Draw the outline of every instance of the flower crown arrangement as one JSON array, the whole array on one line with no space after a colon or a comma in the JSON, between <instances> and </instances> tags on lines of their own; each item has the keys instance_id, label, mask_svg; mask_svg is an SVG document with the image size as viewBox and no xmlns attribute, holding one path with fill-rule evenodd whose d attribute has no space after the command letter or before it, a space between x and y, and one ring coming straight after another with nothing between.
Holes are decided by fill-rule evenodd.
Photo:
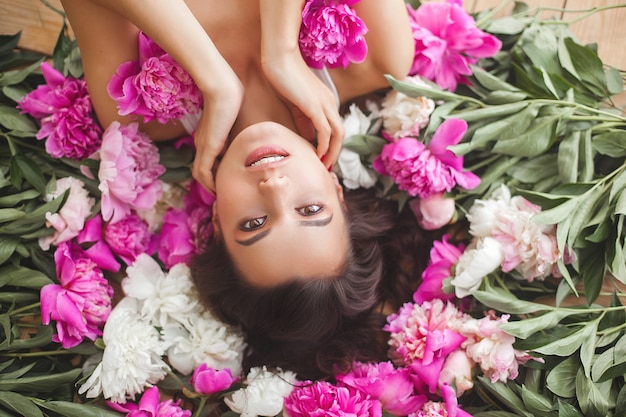
<instances>
[{"instance_id":1,"label":"flower crown arrangement","mask_svg":"<svg viewBox=\"0 0 626 417\"><path fill-rule=\"evenodd\" d=\"M95 121L75 42L62 30L51 63L36 55L14 51L20 35L0 38L0 237L0 414L21 416L205 416L290 416L332 415L436 417L618 416L626 413L623 286L626 281L626 118L611 98L624 90L623 73L602 63L593 47L579 44L569 31L567 21L539 19L537 11L517 2L511 16L495 18L496 9L469 16L459 0L408 6L416 47L411 75L405 80L388 79L392 88L361 106L351 105L344 117L346 139L336 170L347 188L370 188L412 210L422 229L454 229L435 242L414 298L388 317L383 331L389 335L389 360L381 363L355 363L352 370L329 381L299 381L293 372L259 367L242 374L241 357L245 344L240 330L223 324L201 308L186 264L209 236L212 196L191 179L192 138L156 145L133 124L101 126ZM199 112L203 102L188 74L147 36L139 35L139 60L122 64L109 84L109 94L118 101L120 113L165 122ZM311 67L343 66L363 59L367 50L363 35L367 30L351 7L356 1L310 0L305 5L300 41L302 53Z\"/></svg>"}]
</instances>

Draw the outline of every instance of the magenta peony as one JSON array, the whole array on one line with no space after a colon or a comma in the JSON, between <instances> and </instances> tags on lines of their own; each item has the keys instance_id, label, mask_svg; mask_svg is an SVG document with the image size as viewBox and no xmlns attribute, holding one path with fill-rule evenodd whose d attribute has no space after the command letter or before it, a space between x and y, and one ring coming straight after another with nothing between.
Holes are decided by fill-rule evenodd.
<instances>
[{"instance_id":1,"label":"magenta peony","mask_svg":"<svg viewBox=\"0 0 626 417\"><path fill-rule=\"evenodd\" d=\"M132 209L147 209L153 207L159 198L162 191L158 178L165 172L165 168L159 163L159 156L158 149L145 134L140 133L136 122L127 126L122 126L118 122L114 122L104 131L102 144L99 155L101 161L98 176L100 183L99 188L102 192L101 209L103 219L113 223L120 220L129 214Z\"/></svg>"},{"instance_id":2,"label":"magenta peony","mask_svg":"<svg viewBox=\"0 0 626 417\"><path fill-rule=\"evenodd\" d=\"M48 153L55 158L65 157L80 160L89 156L100 147L102 130L95 120L90 96L84 80L64 76L47 62L42 62L41 68L46 84L40 85L20 100L17 107L24 113L29 114L40 122L40 129L36 136L37 140L47 138L45 146Z\"/></svg>"},{"instance_id":3,"label":"magenta peony","mask_svg":"<svg viewBox=\"0 0 626 417\"><path fill-rule=\"evenodd\" d=\"M380 402L372 399L367 395L350 387L338 387L326 381L304 381L285 398L284 409L289 417L329 416L334 417L350 417L354 416L365 417L382 417L382 411Z\"/></svg>"},{"instance_id":4,"label":"magenta peony","mask_svg":"<svg viewBox=\"0 0 626 417\"><path fill-rule=\"evenodd\" d=\"M359 0L342 1L338 0L307 0L302 13L302 22L299 38L299 46L303 57L308 66L318 69L325 67L332 68L341 67L345 68L352 62L358 63L363 61L367 54L367 46L364 36L367 31L367 27L350 6Z\"/></svg>"},{"instance_id":5,"label":"magenta peony","mask_svg":"<svg viewBox=\"0 0 626 417\"><path fill-rule=\"evenodd\" d=\"M467 130L467 123L460 119L447 119L439 127L431 139L428 149L424 144L413 138L401 138L397 141L384 145L381 154L373 161L373 166L379 173L392 177L399 187L413 197L427 198L433 195L451 190L456 184L465 189L473 189L480 183L480 179L472 173L463 171L463 157L458 157L451 151L447 149L448 146L458 144Z\"/></svg>"},{"instance_id":6,"label":"magenta peony","mask_svg":"<svg viewBox=\"0 0 626 417\"><path fill-rule=\"evenodd\" d=\"M101 329L111 312L113 290L94 261L85 256L80 248L72 243L66 242L59 245L54 255L57 274L60 284L48 284L43 287L40 294L42 323L47 326L51 320L56 321L57 334L52 337L52 341L61 343L65 350L74 347L81 343L85 337L94 340L103 333Z\"/></svg>"},{"instance_id":7,"label":"magenta peony","mask_svg":"<svg viewBox=\"0 0 626 417\"><path fill-rule=\"evenodd\" d=\"M415 385L412 376L407 368L395 368L391 362L371 363L367 364L356 362L351 372L344 374L339 374L335 376L339 384L354 388L381 402L384 411L396 415L405 415L418 410L427 402L426 394L416 392Z\"/></svg>"},{"instance_id":8,"label":"magenta peony","mask_svg":"<svg viewBox=\"0 0 626 417\"><path fill-rule=\"evenodd\" d=\"M195 391L204 395L209 395L228 389L238 378L232 376L230 369L226 368L227 369L218 370L208 367L206 363L201 363L193 372L190 382L194 386Z\"/></svg>"},{"instance_id":9,"label":"magenta peony","mask_svg":"<svg viewBox=\"0 0 626 417\"><path fill-rule=\"evenodd\" d=\"M107 91L112 98L117 101L120 115L131 115L143 116L145 122L155 119L164 124L171 120L179 119L189 113L198 113L201 109L203 97L200 91L189 74L162 49L141 31L138 38L139 61L128 61L121 64L107 86Z\"/></svg>"},{"instance_id":10,"label":"magenta peony","mask_svg":"<svg viewBox=\"0 0 626 417\"><path fill-rule=\"evenodd\" d=\"M115 223L109 223L105 225L103 232L103 236L110 249L124 261L127 265L131 265L135 260L137 256L143 253L152 254L154 248L153 241L153 235L149 230L148 225L135 214L132 213Z\"/></svg>"},{"instance_id":11,"label":"magenta peony","mask_svg":"<svg viewBox=\"0 0 626 417\"><path fill-rule=\"evenodd\" d=\"M107 402L108 406L118 412L126 413L126 417L189 417L192 415L191 411L180 408L180 400L174 401L171 399L159 402L159 394L158 387L154 386L144 392L138 404L132 403L127 403L121 404L113 402Z\"/></svg>"},{"instance_id":12,"label":"magenta peony","mask_svg":"<svg viewBox=\"0 0 626 417\"><path fill-rule=\"evenodd\" d=\"M454 293L444 293L442 289L443 281L454 276L453 268L464 250L464 245L456 246L448 242L449 235L445 234L441 241L435 241L430 251L430 257L429 262L422 274L422 281L413 296L414 302L421 304L425 301L430 301L434 299L440 299L444 301L449 301L455 298Z\"/></svg>"},{"instance_id":13,"label":"magenta peony","mask_svg":"<svg viewBox=\"0 0 626 417\"><path fill-rule=\"evenodd\" d=\"M184 208L169 208L163 218L163 225L161 229L158 256L168 269L178 263L187 263L193 255L198 254L204 244L210 237L212 233L212 225L210 221L212 214L212 207L215 197L204 189L197 181L191 181L189 193L184 197Z\"/></svg>"},{"instance_id":14,"label":"magenta peony","mask_svg":"<svg viewBox=\"0 0 626 417\"><path fill-rule=\"evenodd\" d=\"M402 306L397 313L388 316L384 330L390 333L389 344L391 348L390 354L397 364L409 366L414 373L426 384L432 393L436 392L440 373L446 358L449 354L459 348L466 338L456 330L468 319L452 304L437 299L425 302L421 305L407 303Z\"/></svg>"},{"instance_id":15,"label":"magenta peony","mask_svg":"<svg viewBox=\"0 0 626 417\"><path fill-rule=\"evenodd\" d=\"M414 61L410 72L411 76L416 74L433 81L442 88L454 91L459 82L465 82L465 77L473 74L470 65L477 63L478 59L494 56L501 49L501 41L493 35L484 32L476 27L474 19L463 9L461 1L449 0L445 2L432 2L424 3L416 10L407 4L416 47Z\"/></svg>"}]
</instances>

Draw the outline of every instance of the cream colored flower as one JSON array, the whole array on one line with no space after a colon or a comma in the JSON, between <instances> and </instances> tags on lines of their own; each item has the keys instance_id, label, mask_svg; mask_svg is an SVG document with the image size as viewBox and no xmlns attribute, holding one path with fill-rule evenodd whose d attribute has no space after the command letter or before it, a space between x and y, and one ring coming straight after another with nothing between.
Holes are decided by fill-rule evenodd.
<instances>
[{"instance_id":1,"label":"cream colored flower","mask_svg":"<svg viewBox=\"0 0 626 417\"><path fill-rule=\"evenodd\" d=\"M460 257L455 268L455 276L451 283L455 288L455 293L458 298L462 298L469 295L479 287L484 277L498 268L503 260L503 255L500 244L498 241L490 237L485 237L474 242L475 247L468 247Z\"/></svg>"},{"instance_id":2,"label":"cream colored flower","mask_svg":"<svg viewBox=\"0 0 626 417\"><path fill-rule=\"evenodd\" d=\"M385 97L382 103L382 109L380 113L383 119L383 126L385 132L395 139L403 137L418 137L422 128L426 127L429 121L429 118L435 107L434 100L424 97L410 97L396 90L391 90ZM418 76L404 78L404 82L416 85L426 85Z\"/></svg>"}]
</instances>

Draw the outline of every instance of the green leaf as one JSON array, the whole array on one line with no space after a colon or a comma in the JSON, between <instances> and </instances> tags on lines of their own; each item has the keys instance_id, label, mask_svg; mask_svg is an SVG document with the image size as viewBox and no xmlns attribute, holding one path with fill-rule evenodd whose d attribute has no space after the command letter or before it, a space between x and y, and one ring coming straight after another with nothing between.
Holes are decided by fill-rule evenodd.
<instances>
[{"instance_id":1,"label":"green leaf","mask_svg":"<svg viewBox=\"0 0 626 417\"><path fill-rule=\"evenodd\" d=\"M385 77L394 89L403 93L410 97L419 97L421 96L428 97L435 100L454 101L459 101L464 102L473 100L466 96L460 95L442 90L437 86L431 83L431 86L419 86L409 83L397 80L389 75L385 75Z\"/></svg>"},{"instance_id":2,"label":"green leaf","mask_svg":"<svg viewBox=\"0 0 626 417\"><path fill-rule=\"evenodd\" d=\"M519 93L520 89L499 78L485 70L480 67L472 65L471 68L472 68L473 76L479 84L488 90L493 92L498 91L513 93Z\"/></svg>"},{"instance_id":3,"label":"green leaf","mask_svg":"<svg viewBox=\"0 0 626 417\"><path fill-rule=\"evenodd\" d=\"M0 405L1 405L8 409L27 417L44 417L44 416L40 409L35 405L26 397L18 393L5 391L0 391Z\"/></svg>"},{"instance_id":4,"label":"green leaf","mask_svg":"<svg viewBox=\"0 0 626 417\"><path fill-rule=\"evenodd\" d=\"M38 348L40 348L49 344L54 333L53 328L50 326L41 325L37 327L37 333L33 336L29 338L21 338L12 340L10 343L0 343L0 350L28 350Z\"/></svg>"},{"instance_id":5,"label":"green leaf","mask_svg":"<svg viewBox=\"0 0 626 417\"><path fill-rule=\"evenodd\" d=\"M606 350L596 357L592 365L592 371L590 376L592 380L598 382L604 373L611 367L615 365L614 356L615 348L612 347ZM626 358L623 359L626 361Z\"/></svg>"},{"instance_id":6,"label":"green leaf","mask_svg":"<svg viewBox=\"0 0 626 417\"><path fill-rule=\"evenodd\" d=\"M10 285L20 287L30 288L38 290L45 285L53 283L50 278L40 271L21 266L21 267L11 265L0 268L0 287L7 285Z\"/></svg>"},{"instance_id":7,"label":"green leaf","mask_svg":"<svg viewBox=\"0 0 626 417\"><path fill-rule=\"evenodd\" d=\"M586 330L584 334L582 344L580 350L580 357L584 372L586 377L589 378L591 377L591 367L595 351L595 346L596 336L598 329L599 318L597 319L587 325Z\"/></svg>"},{"instance_id":8,"label":"green leaf","mask_svg":"<svg viewBox=\"0 0 626 417\"><path fill-rule=\"evenodd\" d=\"M41 63L45 60L45 57L41 57L38 61L30 65L23 69L19 70L7 71L0 74L0 86L5 86L18 84L22 82L35 70L39 68Z\"/></svg>"},{"instance_id":9,"label":"green leaf","mask_svg":"<svg viewBox=\"0 0 626 417\"><path fill-rule=\"evenodd\" d=\"M32 391L41 392L49 392L53 391L63 384L72 384L80 375L83 369L77 368L64 372L11 379L6 379L0 380L0 391L23 391L28 392Z\"/></svg>"},{"instance_id":10,"label":"green leaf","mask_svg":"<svg viewBox=\"0 0 626 417\"><path fill-rule=\"evenodd\" d=\"M380 153L384 145L389 142L378 136L370 135L353 135L345 140L343 146L363 156L367 156Z\"/></svg>"},{"instance_id":11,"label":"green leaf","mask_svg":"<svg viewBox=\"0 0 626 417\"><path fill-rule=\"evenodd\" d=\"M493 150L495 152L514 156L518 156L532 158L544 153L553 143L558 122L565 115L550 115L537 117L527 130L523 133L517 136L505 138L495 143Z\"/></svg>"},{"instance_id":12,"label":"green leaf","mask_svg":"<svg viewBox=\"0 0 626 417\"><path fill-rule=\"evenodd\" d=\"M32 189L21 192L17 193L0 197L0 207L12 207L16 205L25 201L37 198L41 195L38 191Z\"/></svg>"},{"instance_id":13,"label":"green leaf","mask_svg":"<svg viewBox=\"0 0 626 417\"><path fill-rule=\"evenodd\" d=\"M578 178L579 153L581 138L581 131L574 131L560 142L558 149L558 170L560 179L564 183L569 183L576 182Z\"/></svg>"},{"instance_id":14,"label":"green leaf","mask_svg":"<svg viewBox=\"0 0 626 417\"><path fill-rule=\"evenodd\" d=\"M471 110L458 112L454 114L454 117L462 119L469 123L485 119L495 119L519 113L524 109L529 106L529 102L521 102L511 103L494 106L487 106L482 108Z\"/></svg>"},{"instance_id":15,"label":"green leaf","mask_svg":"<svg viewBox=\"0 0 626 417\"><path fill-rule=\"evenodd\" d=\"M602 62L595 51L590 48L580 45L570 38L566 38L564 42L567 49L571 57L572 63L585 87L591 91L595 95L599 97L605 97L608 90Z\"/></svg>"},{"instance_id":16,"label":"green leaf","mask_svg":"<svg viewBox=\"0 0 626 417\"><path fill-rule=\"evenodd\" d=\"M13 254L16 250L19 242L16 238L8 238L6 237L0 240L0 265L7 261Z\"/></svg>"},{"instance_id":17,"label":"green leaf","mask_svg":"<svg viewBox=\"0 0 626 417\"><path fill-rule=\"evenodd\" d=\"M28 212L21 218L0 227L0 234L16 234L21 235L38 230L44 226L45 222L45 216L47 212L56 213L64 203L70 190L68 190L62 195L36 208L30 212Z\"/></svg>"},{"instance_id":18,"label":"green leaf","mask_svg":"<svg viewBox=\"0 0 626 417\"><path fill-rule=\"evenodd\" d=\"M574 353L581 345L583 343L584 337L590 337L591 332L593 334L596 327L592 324L582 325L582 326L568 336L536 348L534 350L539 353L547 355L564 356L568 356Z\"/></svg>"},{"instance_id":19,"label":"green leaf","mask_svg":"<svg viewBox=\"0 0 626 417\"><path fill-rule=\"evenodd\" d=\"M612 67L608 67L610 68L605 69L605 76L606 78L608 91L610 95L615 95L620 93L624 91L624 81L620 73L620 71Z\"/></svg>"},{"instance_id":20,"label":"green leaf","mask_svg":"<svg viewBox=\"0 0 626 417\"><path fill-rule=\"evenodd\" d=\"M585 376L583 370L579 369L576 380L576 395L582 411L586 414L590 410L596 409L600 416L604 416L608 415L608 411L611 405L610 393L612 381L608 381L600 383L595 383Z\"/></svg>"},{"instance_id":21,"label":"green leaf","mask_svg":"<svg viewBox=\"0 0 626 417\"><path fill-rule=\"evenodd\" d=\"M600 153L615 158L622 158L626 156L626 130L616 129L605 133L597 135L593 137L593 147Z\"/></svg>"},{"instance_id":22,"label":"green leaf","mask_svg":"<svg viewBox=\"0 0 626 417\"><path fill-rule=\"evenodd\" d=\"M31 133L34 135L38 131L38 127L34 123L34 122L25 115L22 115L17 108L1 104L0 105L0 124L8 130L12 130Z\"/></svg>"},{"instance_id":23,"label":"green leaf","mask_svg":"<svg viewBox=\"0 0 626 417\"><path fill-rule=\"evenodd\" d=\"M507 407L516 412L518 416L529 417L534 417L534 415L526 410L525 406L521 399L506 385L500 382L493 383L489 380L482 376L478 376L476 381L494 397L502 402Z\"/></svg>"},{"instance_id":24,"label":"green leaf","mask_svg":"<svg viewBox=\"0 0 626 417\"><path fill-rule=\"evenodd\" d=\"M626 385L624 385L620 390L620 391L617 396L616 403L615 411L614 415L617 416L622 415L626 415Z\"/></svg>"},{"instance_id":25,"label":"green leaf","mask_svg":"<svg viewBox=\"0 0 626 417\"><path fill-rule=\"evenodd\" d=\"M553 224L557 224L569 217L575 210L577 206L578 202L576 198L571 198L563 203L556 206L547 210L544 210L537 214L532 217L532 221L539 224L544 224L548 225Z\"/></svg>"},{"instance_id":26,"label":"green leaf","mask_svg":"<svg viewBox=\"0 0 626 417\"><path fill-rule=\"evenodd\" d=\"M577 408L570 404L560 399L558 399L559 411L558 417L584 417Z\"/></svg>"},{"instance_id":27,"label":"green leaf","mask_svg":"<svg viewBox=\"0 0 626 417\"><path fill-rule=\"evenodd\" d=\"M22 154L16 154L11 161L11 165L15 164L20 171L23 178L31 184L41 195L45 195L46 191L46 183L40 168L36 163Z\"/></svg>"},{"instance_id":28,"label":"green leaf","mask_svg":"<svg viewBox=\"0 0 626 417\"><path fill-rule=\"evenodd\" d=\"M536 332L557 325L563 318L580 313L576 311L554 310L533 318L525 318L521 320L501 324L500 327L503 331L520 339L524 339Z\"/></svg>"},{"instance_id":29,"label":"green leaf","mask_svg":"<svg viewBox=\"0 0 626 417\"><path fill-rule=\"evenodd\" d=\"M529 390L526 386L522 385L522 399L528 411L536 415L549 416L552 409L552 404L547 398L536 392Z\"/></svg>"},{"instance_id":30,"label":"green leaf","mask_svg":"<svg viewBox=\"0 0 626 417\"><path fill-rule=\"evenodd\" d=\"M559 363L549 371L546 377L546 385L549 390L560 397L567 398L572 398L575 396L576 384L576 377L578 370L580 367L580 362L577 356L572 355Z\"/></svg>"},{"instance_id":31,"label":"green leaf","mask_svg":"<svg viewBox=\"0 0 626 417\"><path fill-rule=\"evenodd\" d=\"M489 288L485 290L478 290L473 292L472 296L480 302L488 307L493 308L504 313L517 314L525 314L534 313L540 311L553 310L554 307L542 304L521 300L517 298L511 293L499 288Z\"/></svg>"},{"instance_id":32,"label":"green leaf","mask_svg":"<svg viewBox=\"0 0 626 417\"><path fill-rule=\"evenodd\" d=\"M90 405L81 404L72 402L56 401L39 402L40 407L54 412L65 417L118 417L123 415L108 409L106 409Z\"/></svg>"},{"instance_id":33,"label":"green leaf","mask_svg":"<svg viewBox=\"0 0 626 417\"><path fill-rule=\"evenodd\" d=\"M4 209L0 209L0 223L3 223L13 221L18 219L24 216L26 214L21 210L20 210L12 208L2 208Z\"/></svg>"},{"instance_id":34,"label":"green leaf","mask_svg":"<svg viewBox=\"0 0 626 417\"><path fill-rule=\"evenodd\" d=\"M556 157L554 154L546 154L533 158L523 160L511 167L506 173L521 183L529 183L531 184L539 182L547 178L558 176Z\"/></svg>"}]
</instances>

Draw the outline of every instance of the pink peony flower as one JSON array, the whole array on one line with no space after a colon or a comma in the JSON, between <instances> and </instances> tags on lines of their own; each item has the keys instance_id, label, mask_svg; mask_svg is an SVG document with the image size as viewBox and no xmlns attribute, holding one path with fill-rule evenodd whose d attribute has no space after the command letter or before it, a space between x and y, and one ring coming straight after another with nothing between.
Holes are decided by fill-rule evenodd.
<instances>
[{"instance_id":1,"label":"pink peony flower","mask_svg":"<svg viewBox=\"0 0 626 417\"><path fill-rule=\"evenodd\" d=\"M84 227L76 238L76 242L85 248L83 253L96 263L102 269L113 272L117 272L122 267L116 259L108 244L103 240L103 222L101 214L98 214L86 221Z\"/></svg>"},{"instance_id":2,"label":"pink peony flower","mask_svg":"<svg viewBox=\"0 0 626 417\"><path fill-rule=\"evenodd\" d=\"M143 253L153 254L154 246L153 234L149 231L148 225L135 214L132 213L115 223L109 223L105 225L103 232L103 236L110 249L124 261L127 265L131 265L135 260L137 256Z\"/></svg>"},{"instance_id":3,"label":"pink peony flower","mask_svg":"<svg viewBox=\"0 0 626 417\"><path fill-rule=\"evenodd\" d=\"M111 312L113 290L94 261L85 256L77 245L66 242L60 244L54 254L57 274L60 284L48 284L43 287L40 294L42 323L47 326L51 320L56 321L57 334L52 337L52 341L61 343L64 348L68 349L80 344L85 337L94 340L103 333L101 329Z\"/></svg>"},{"instance_id":4,"label":"pink peony flower","mask_svg":"<svg viewBox=\"0 0 626 417\"><path fill-rule=\"evenodd\" d=\"M447 242L450 235L446 234L441 241L435 241L431 249L429 262L422 274L422 281L413 296L413 300L418 304L435 299L440 299L444 301L449 301L455 298L453 293L448 294L443 292L442 287L444 280L454 276L453 268L464 250L464 245L456 246Z\"/></svg>"},{"instance_id":5,"label":"pink peony flower","mask_svg":"<svg viewBox=\"0 0 626 417\"><path fill-rule=\"evenodd\" d=\"M212 214L212 207L215 197L205 190L197 181L193 181L190 186L189 192L184 199L184 205L183 209L172 208L167 211L163 219L163 224L160 235L160 241L158 255L168 269L178 263L187 263L193 255L198 254L206 241L210 238L212 231L212 225L210 221Z\"/></svg>"},{"instance_id":6,"label":"pink peony flower","mask_svg":"<svg viewBox=\"0 0 626 417\"><path fill-rule=\"evenodd\" d=\"M175 401L169 400L159 402L159 394L158 387L154 386L144 392L138 404L128 402L123 404L107 401L108 406L118 412L126 413L126 417L191 417L191 411L180 408L180 400Z\"/></svg>"},{"instance_id":7,"label":"pink peony flower","mask_svg":"<svg viewBox=\"0 0 626 417\"><path fill-rule=\"evenodd\" d=\"M190 381L196 392L200 393L204 395L210 395L227 389L239 379L232 376L230 369L226 368L227 369L218 370L208 367L206 363L201 363L194 371Z\"/></svg>"},{"instance_id":8,"label":"pink peony flower","mask_svg":"<svg viewBox=\"0 0 626 417\"><path fill-rule=\"evenodd\" d=\"M477 63L478 59L494 56L501 49L501 41L494 36L484 32L476 27L474 19L464 10L460 1L450 0L446 2L432 2L424 3L416 10L407 5L409 11L415 44L415 58L409 74L413 75L417 74L435 82L443 89L455 90L459 82L465 82L465 77L473 74L470 65Z\"/></svg>"},{"instance_id":9,"label":"pink peony flower","mask_svg":"<svg viewBox=\"0 0 626 417\"><path fill-rule=\"evenodd\" d=\"M458 144L467 130L467 123L460 119L448 119L439 126L432 139L427 149L424 144L413 138L401 138L397 141L384 145L381 154L373 161L373 167L381 174L391 176L398 185L400 190L406 191L410 196L424 198L450 190L456 185L466 189L473 189L480 183L480 179L471 172L463 172L463 157L458 157L451 151L447 149L448 146Z\"/></svg>"},{"instance_id":10,"label":"pink peony flower","mask_svg":"<svg viewBox=\"0 0 626 417\"><path fill-rule=\"evenodd\" d=\"M449 354L457 349L466 338L457 331L461 326L466 317L463 313L459 312L454 305L436 299L432 301L424 302L421 306L416 304L408 303L401 307L398 312L389 316L383 329L390 333L389 344L391 348L390 354L396 363L409 366L429 388L430 392L436 392L440 373L446 358Z\"/></svg>"},{"instance_id":11,"label":"pink peony flower","mask_svg":"<svg viewBox=\"0 0 626 417\"><path fill-rule=\"evenodd\" d=\"M179 119L189 113L198 113L201 109L203 98L200 91L189 74L162 49L141 31L138 38L139 60L125 62L121 64L107 86L108 93L118 104L119 114L143 116L145 123L155 119L164 124L171 120Z\"/></svg>"},{"instance_id":12,"label":"pink peony flower","mask_svg":"<svg viewBox=\"0 0 626 417\"><path fill-rule=\"evenodd\" d=\"M560 259L567 263L573 260L562 255L558 248L556 240L556 226L539 224L532 221L532 217L541 211L540 207L519 196L512 197L508 188L504 184L488 199L475 201L467 216L470 223L470 232L477 237L492 237L500 243L503 256L501 267L504 273L517 269L525 279L532 282L535 278L542 280L551 275L561 277L557 264Z\"/></svg>"},{"instance_id":13,"label":"pink peony flower","mask_svg":"<svg viewBox=\"0 0 626 417\"><path fill-rule=\"evenodd\" d=\"M466 391L470 390L473 386L472 375L475 363L467 354L464 350L460 349L449 354L440 373L439 380L439 386L446 384L454 388L457 396L461 396Z\"/></svg>"},{"instance_id":14,"label":"pink peony flower","mask_svg":"<svg viewBox=\"0 0 626 417\"><path fill-rule=\"evenodd\" d=\"M158 149L147 136L138 131L138 125L134 123L127 126L122 126L117 122L113 122L104 133L102 144L99 155L101 161L98 176L100 183L99 188L102 193L101 208L103 219L114 223L129 215L132 209L147 209L153 207L158 200L162 191L158 178L165 172L165 168L159 163L159 156Z\"/></svg>"},{"instance_id":15,"label":"pink peony flower","mask_svg":"<svg viewBox=\"0 0 626 417\"><path fill-rule=\"evenodd\" d=\"M93 110L91 101L85 80L65 77L48 63L43 61L41 68L46 83L39 86L20 100L17 107L26 113L37 119L40 124L40 129L36 136L37 140L47 138L45 146L48 153L55 158L65 157L75 159L83 159L89 156L100 147L102 130L93 117Z\"/></svg>"},{"instance_id":16,"label":"pink peony flower","mask_svg":"<svg viewBox=\"0 0 626 417\"><path fill-rule=\"evenodd\" d=\"M439 229L450 223L454 216L455 212L455 203L454 199L444 197L444 193L433 194L426 198L417 198L409 201L409 205L415 216L420 226L425 230L434 230Z\"/></svg>"},{"instance_id":17,"label":"pink peony flower","mask_svg":"<svg viewBox=\"0 0 626 417\"><path fill-rule=\"evenodd\" d=\"M409 415L408 417L472 417L471 415L463 410L458 406L458 402L456 394L452 388L446 384L441 385L441 394L444 400L444 402L429 401L418 411Z\"/></svg>"},{"instance_id":18,"label":"pink peony flower","mask_svg":"<svg viewBox=\"0 0 626 417\"><path fill-rule=\"evenodd\" d=\"M329 68L341 67L346 68L350 62L358 63L363 61L367 54L367 46L364 36L368 29L364 23L350 6L359 0L342 1L338 0L307 0L302 13L302 23L299 36L299 45L303 58L309 67L320 69L325 66Z\"/></svg>"},{"instance_id":19,"label":"pink peony flower","mask_svg":"<svg viewBox=\"0 0 626 417\"><path fill-rule=\"evenodd\" d=\"M515 379L518 374L518 365L524 363L533 358L525 352L512 348L516 338L499 329L501 324L508 322L509 315L503 315L499 318L495 317L495 312L489 311L484 318L477 320L471 320L466 323L462 331L468 338L465 348L467 355L475 362L479 364L484 374L494 383L498 381L504 382L508 379Z\"/></svg>"},{"instance_id":20,"label":"pink peony flower","mask_svg":"<svg viewBox=\"0 0 626 417\"><path fill-rule=\"evenodd\" d=\"M290 395L285 398L284 404L284 408L289 417L329 416L332 417L350 417L354 416L365 417L382 417L382 411L380 402L372 399L367 395L350 387L338 387L325 381L305 381L292 391Z\"/></svg>"},{"instance_id":21,"label":"pink peony flower","mask_svg":"<svg viewBox=\"0 0 626 417\"><path fill-rule=\"evenodd\" d=\"M57 213L46 213L46 225L55 229L54 234L39 238L39 246L44 250L48 250L51 245L59 245L60 243L68 241L77 236L84 227L85 220L91 213L94 203L94 198L90 197L88 192L84 187L84 183L79 179L72 177L66 177L56 180L56 189L45 196L45 201L51 201L62 195L69 190L69 193L65 202L61 208Z\"/></svg>"},{"instance_id":22,"label":"pink peony flower","mask_svg":"<svg viewBox=\"0 0 626 417\"><path fill-rule=\"evenodd\" d=\"M427 400L426 395L416 392L412 376L407 368L395 368L391 362L372 363L368 364L356 362L350 373L334 375L340 385L349 386L362 392L379 401L386 412L396 415L406 415L421 408Z\"/></svg>"}]
</instances>

